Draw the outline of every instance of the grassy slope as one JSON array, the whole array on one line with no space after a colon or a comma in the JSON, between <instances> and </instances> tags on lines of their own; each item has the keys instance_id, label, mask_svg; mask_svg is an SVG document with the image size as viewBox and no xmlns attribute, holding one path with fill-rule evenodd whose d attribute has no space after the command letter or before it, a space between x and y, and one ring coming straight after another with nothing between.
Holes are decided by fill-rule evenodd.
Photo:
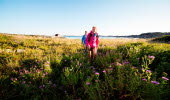
<instances>
[{"instance_id":1,"label":"grassy slope","mask_svg":"<svg viewBox=\"0 0 170 100\"><path fill-rule=\"evenodd\" d=\"M167 81L162 80L161 77L164 76L168 77L166 73L169 73L168 60L170 47L169 44L147 43L147 40L143 39L100 39L100 44L98 52L98 56L94 62L96 63L91 64L88 59L86 53L83 48L80 40L65 39L59 38L39 38L30 36L18 35L12 35L0 34L0 46L1 44L0 53L0 84L1 90L0 95L3 99L14 98L12 99L19 98L44 99L52 99L56 98L67 99L84 99L86 98L91 99L139 99L143 98L144 99L167 98L169 92L166 92L166 88L170 85L166 85ZM159 85L154 85L149 82L154 80L162 83ZM147 58L148 55L155 56L155 59L151 59ZM145 72L151 68L153 73ZM146 83L140 79L147 79ZM87 85L88 82L91 85ZM144 87L141 89L139 88Z\"/></svg>"},{"instance_id":2,"label":"grassy slope","mask_svg":"<svg viewBox=\"0 0 170 100\"><path fill-rule=\"evenodd\" d=\"M163 36L158 38L153 39L152 41L155 42L168 43L170 42L170 35L165 35L167 36Z\"/></svg>"}]
</instances>

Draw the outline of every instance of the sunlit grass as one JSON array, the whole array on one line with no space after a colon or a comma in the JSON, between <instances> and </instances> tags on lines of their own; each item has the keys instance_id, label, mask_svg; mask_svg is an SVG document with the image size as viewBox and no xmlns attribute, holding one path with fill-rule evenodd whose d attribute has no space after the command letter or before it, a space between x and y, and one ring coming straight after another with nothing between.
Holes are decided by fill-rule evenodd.
<instances>
[{"instance_id":1,"label":"sunlit grass","mask_svg":"<svg viewBox=\"0 0 170 100\"><path fill-rule=\"evenodd\" d=\"M82 99L90 99L94 100L99 99L111 99L115 100L120 99L160 99L169 98L169 80L165 79L169 77L170 70L169 67L170 45L165 43L150 43L148 39L100 39L97 58L91 63L87 57L87 53L84 49L79 39L52 38L42 37L37 37L21 35L12 35L0 34L0 80L0 89L1 87L0 95L0 99L23 99L27 98L32 99L73 99L77 100Z\"/></svg>"}]
</instances>

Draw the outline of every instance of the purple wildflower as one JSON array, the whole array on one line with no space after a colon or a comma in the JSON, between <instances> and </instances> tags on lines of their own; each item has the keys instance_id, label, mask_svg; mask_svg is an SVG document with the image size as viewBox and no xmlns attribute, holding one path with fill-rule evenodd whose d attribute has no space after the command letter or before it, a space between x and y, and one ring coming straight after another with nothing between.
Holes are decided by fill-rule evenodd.
<instances>
[{"instance_id":1,"label":"purple wildflower","mask_svg":"<svg viewBox=\"0 0 170 100\"><path fill-rule=\"evenodd\" d=\"M106 73L106 71L104 70L101 72Z\"/></svg>"},{"instance_id":2,"label":"purple wildflower","mask_svg":"<svg viewBox=\"0 0 170 100\"><path fill-rule=\"evenodd\" d=\"M14 81L17 81L19 79L15 78L14 77Z\"/></svg>"},{"instance_id":3,"label":"purple wildflower","mask_svg":"<svg viewBox=\"0 0 170 100\"><path fill-rule=\"evenodd\" d=\"M15 79L13 78L9 79L11 80Z\"/></svg>"},{"instance_id":4,"label":"purple wildflower","mask_svg":"<svg viewBox=\"0 0 170 100\"><path fill-rule=\"evenodd\" d=\"M21 73L20 71L20 75L23 75L22 71Z\"/></svg>"},{"instance_id":5,"label":"purple wildflower","mask_svg":"<svg viewBox=\"0 0 170 100\"><path fill-rule=\"evenodd\" d=\"M39 88L44 88L41 86L39 86Z\"/></svg>"},{"instance_id":6,"label":"purple wildflower","mask_svg":"<svg viewBox=\"0 0 170 100\"><path fill-rule=\"evenodd\" d=\"M96 69L92 66L91 68L94 69Z\"/></svg>"},{"instance_id":7,"label":"purple wildflower","mask_svg":"<svg viewBox=\"0 0 170 100\"><path fill-rule=\"evenodd\" d=\"M144 81L148 81L147 80L143 78L142 80Z\"/></svg>"},{"instance_id":8,"label":"purple wildflower","mask_svg":"<svg viewBox=\"0 0 170 100\"><path fill-rule=\"evenodd\" d=\"M96 73L96 71L93 71L93 73Z\"/></svg>"},{"instance_id":9,"label":"purple wildflower","mask_svg":"<svg viewBox=\"0 0 170 100\"><path fill-rule=\"evenodd\" d=\"M146 72L151 73L151 70L146 70Z\"/></svg>"},{"instance_id":10,"label":"purple wildflower","mask_svg":"<svg viewBox=\"0 0 170 100\"><path fill-rule=\"evenodd\" d=\"M42 70L38 70L37 68L37 73L40 73L41 71Z\"/></svg>"},{"instance_id":11,"label":"purple wildflower","mask_svg":"<svg viewBox=\"0 0 170 100\"><path fill-rule=\"evenodd\" d=\"M42 85L43 88L45 88L45 85Z\"/></svg>"},{"instance_id":12,"label":"purple wildflower","mask_svg":"<svg viewBox=\"0 0 170 100\"><path fill-rule=\"evenodd\" d=\"M99 75L99 73L97 72L94 74Z\"/></svg>"},{"instance_id":13,"label":"purple wildflower","mask_svg":"<svg viewBox=\"0 0 170 100\"><path fill-rule=\"evenodd\" d=\"M148 56L148 58L154 59L156 57L152 56Z\"/></svg>"},{"instance_id":14,"label":"purple wildflower","mask_svg":"<svg viewBox=\"0 0 170 100\"><path fill-rule=\"evenodd\" d=\"M87 82L86 85L90 85L92 83Z\"/></svg>"},{"instance_id":15,"label":"purple wildflower","mask_svg":"<svg viewBox=\"0 0 170 100\"><path fill-rule=\"evenodd\" d=\"M44 76L46 75L42 75L42 78L46 77Z\"/></svg>"},{"instance_id":16,"label":"purple wildflower","mask_svg":"<svg viewBox=\"0 0 170 100\"><path fill-rule=\"evenodd\" d=\"M25 81L23 81L22 84L25 84Z\"/></svg>"},{"instance_id":17,"label":"purple wildflower","mask_svg":"<svg viewBox=\"0 0 170 100\"><path fill-rule=\"evenodd\" d=\"M53 84L53 87L56 87L56 84Z\"/></svg>"},{"instance_id":18,"label":"purple wildflower","mask_svg":"<svg viewBox=\"0 0 170 100\"><path fill-rule=\"evenodd\" d=\"M166 80L170 80L168 78L164 77L162 77L162 79Z\"/></svg>"},{"instance_id":19,"label":"purple wildflower","mask_svg":"<svg viewBox=\"0 0 170 100\"><path fill-rule=\"evenodd\" d=\"M156 84L161 84L159 82L155 81L151 81L151 83Z\"/></svg>"},{"instance_id":20,"label":"purple wildflower","mask_svg":"<svg viewBox=\"0 0 170 100\"><path fill-rule=\"evenodd\" d=\"M51 80L50 82L49 80L49 84L52 84Z\"/></svg>"},{"instance_id":21,"label":"purple wildflower","mask_svg":"<svg viewBox=\"0 0 170 100\"><path fill-rule=\"evenodd\" d=\"M51 62L47 61L45 62L48 64Z\"/></svg>"},{"instance_id":22,"label":"purple wildflower","mask_svg":"<svg viewBox=\"0 0 170 100\"><path fill-rule=\"evenodd\" d=\"M45 75L48 75L48 72L45 72Z\"/></svg>"},{"instance_id":23,"label":"purple wildflower","mask_svg":"<svg viewBox=\"0 0 170 100\"><path fill-rule=\"evenodd\" d=\"M95 80L96 83L100 82L98 81L100 80Z\"/></svg>"},{"instance_id":24,"label":"purple wildflower","mask_svg":"<svg viewBox=\"0 0 170 100\"><path fill-rule=\"evenodd\" d=\"M117 61L120 61L120 59L117 59Z\"/></svg>"},{"instance_id":25,"label":"purple wildflower","mask_svg":"<svg viewBox=\"0 0 170 100\"><path fill-rule=\"evenodd\" d=\"M138 67L132 67L132 68L136 69Z\"/></svg>"},{"instance_id":26,"label":"purple wildflower","mask_svg":"<svg viewBox=\"0 0 170 100\"><path fill-rule=\"evenodd\" d=\"M131 64L128 62L122 62L126 65L127 64Z\"/></svg>"},{"instance_id":27,"label":"purple wildflower","mask_svg":"<svg viewBox=\"0 0 170 100\"><path fill-rule=\"evenodd\" d=\"M117 62L116 66L117 65L122 66L122 64Z\"/></svg>"}]
</instances>

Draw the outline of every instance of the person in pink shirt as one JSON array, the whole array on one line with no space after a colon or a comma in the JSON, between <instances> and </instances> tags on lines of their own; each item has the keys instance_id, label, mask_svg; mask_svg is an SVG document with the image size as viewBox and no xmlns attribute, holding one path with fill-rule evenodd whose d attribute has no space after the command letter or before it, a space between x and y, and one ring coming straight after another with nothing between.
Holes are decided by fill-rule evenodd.
<instances>
[{"instance_id":1,"label":"person in pink shirt","mask_svg":"<svg viewBox=\"0 0 170 100\"><path fill-rule=\"evenodd\" d=\"M89 58L94 59L96 57L97 53L97 52L99 41L98 36L99 38L96 27L93 26L91 31L89 31L91 32L87 34L86 43L86 45L88 49L88 54Z\"/></svg>"}]
</instances>

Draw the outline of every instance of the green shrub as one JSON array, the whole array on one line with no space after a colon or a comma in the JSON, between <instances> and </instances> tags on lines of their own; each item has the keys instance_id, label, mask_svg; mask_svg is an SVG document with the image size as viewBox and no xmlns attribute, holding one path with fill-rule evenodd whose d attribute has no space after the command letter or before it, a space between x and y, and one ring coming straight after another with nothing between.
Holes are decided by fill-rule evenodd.
<instances>
[{"instance_id":1,"label":"green shrub","mask_svg":"<svg viewBox=\"0 0 170 100\"><path fill-rule=\"evenodd\" d=\"M156 38L150 41L157 42L162 42L166 43L170 41L170 35L166 35L158 38Z\"/></svg>"}]
</instances>

